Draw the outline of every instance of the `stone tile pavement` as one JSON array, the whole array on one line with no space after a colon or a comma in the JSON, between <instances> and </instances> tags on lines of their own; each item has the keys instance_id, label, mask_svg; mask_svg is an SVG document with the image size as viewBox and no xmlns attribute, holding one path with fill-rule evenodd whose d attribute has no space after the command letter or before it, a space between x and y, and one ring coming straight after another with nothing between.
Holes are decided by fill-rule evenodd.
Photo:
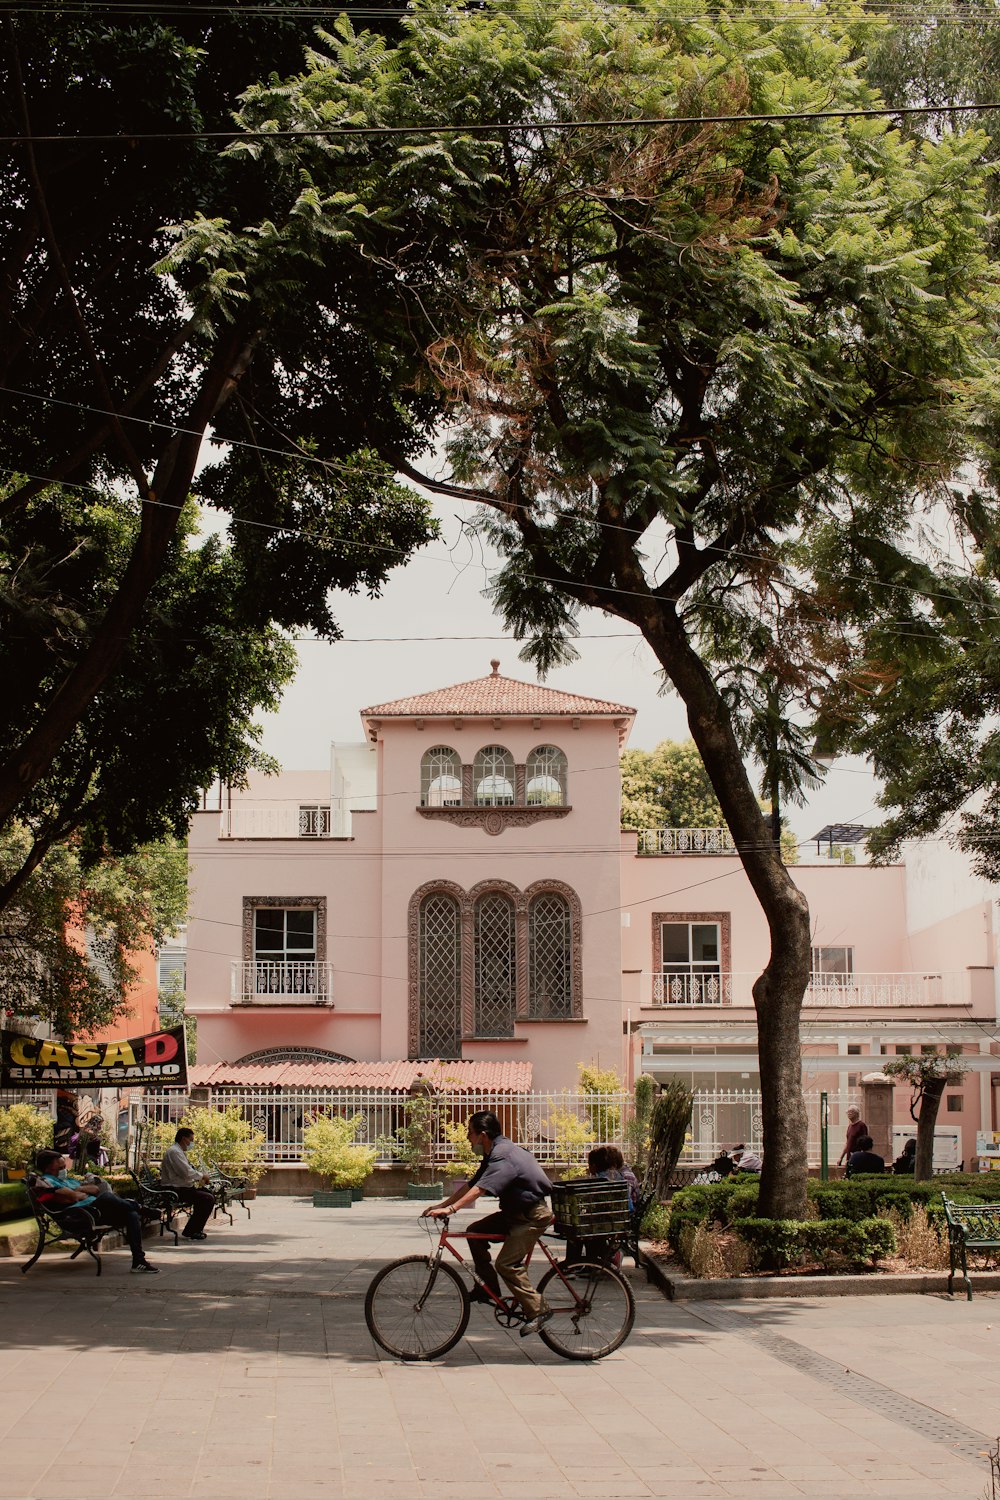
<instances>
[{"instance_id":1,"label":"stone tile pavement","mask_svg":"<svg viewBox=\"0 0 1000 1500\"><path fill-rule=\"evenodd\" d=\"M152 1242L148 1253L163 1269L156 1280L130 1277L126 1252L108 1254L99 1281L85 1264L49 1255L23 1278L17 1261L0 1263L0 1500L435 1500L547 1500L649 1496L707 1500L813 1496L983 1499L991 1494L985 1451L1000 1432L1000 1297L851 1297L748 1303L669 1303L633 1274L639 1309L635 1331L621 1351L596 1367L564 1362L541 1344L501 1330L487 1309L474 1308L468 1336L443 1362L400 1366L374 1347L363 1322L363 1293L378 1264L426 1245L413 1205L375 1200L345 1211L315 1210L303 1200L263 1199L201 1244Z\"/></svg>"}]
</instances>

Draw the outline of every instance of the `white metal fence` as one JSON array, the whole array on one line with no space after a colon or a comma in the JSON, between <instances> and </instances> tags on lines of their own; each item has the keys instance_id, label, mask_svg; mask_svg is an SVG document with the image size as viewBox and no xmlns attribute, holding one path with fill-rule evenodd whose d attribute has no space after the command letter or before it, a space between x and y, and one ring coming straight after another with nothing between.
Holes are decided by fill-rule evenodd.
<instances>
[{"instance_id":1,"label":"white metal fence","mask_svg":"<svg viewBox=\"0 0 1000 1500\"><path fill-rule=\"evenodd\" d=\"M430 1120L436 1162L445 1164L456 1155L446 1127L463 1122L478 1109L497 1113L506 1135L529 1149L542 1163L581 1163L592 1145L609 1142L625 1148L626 1127L631 1116L632 1096L626 1093L595 1095L567 1091L499 1096L487 1093L440 1093ZM402 1159L408 1097L395 1091L363 1089L244 1089L220 1087L212 1090L210 1103L217 1107L234 1103L266 1138L265 1157L270 1164L302 1164L302 1134L309 1121L324 1115L361 1116L356 1141L376 1147L378 1164L389 1165ZM762 1151L760 1093L754 1090L698 1091L694 1097L691 1126L680 1159L682 1165L708 1164L722 1149L741 1144ZM175 1125L188 1106L187 1093L166 1090L133 1106L132 1129L145 1119ZM835 1161L843 1143L847 1107L860 1102L855 1093L829 1093L831 1159ZM805 1093L809 1124L808 1147L810 1164L820 1162L819 1090Z\"/></svg>"}]
</instances>

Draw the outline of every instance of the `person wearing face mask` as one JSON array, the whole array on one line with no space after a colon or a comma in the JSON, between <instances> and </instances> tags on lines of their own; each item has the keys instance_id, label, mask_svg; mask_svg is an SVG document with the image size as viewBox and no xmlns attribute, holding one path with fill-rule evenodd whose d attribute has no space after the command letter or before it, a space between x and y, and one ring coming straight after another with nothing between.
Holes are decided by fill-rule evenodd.
<instances>
[{"instance_id":1,"label":"person wearing face mask","mask_svg":"<svg viewBox=\"0 0 1000 1500\"><path fill-rule=\"evenodd\" d=\"M72 1228L71 1215L73 1210L86 1209L97 1222L111 1225L124 1233L132 1255L132 1274L158 1274L158 1269L146 1260L142 1239L142 1225L137 1206L133 1201L118 1197L97 1180L90 1182L69 1175L69 1160L56 1150L40 1150L36 1156L37 1177L34 1190L38 1200L44 1208L65 1218L68 1227Z\"/></svg>"},{"instance_id":2,"label":"person wearing face mask","mask_svg":"<svg viewBox=\"0 0 1000 1500\"><path fill-rule=\"evenodd\" d=\"M493 1266L487 1239L469 1239L469 1247L479 1278L499 1297L498 1273L520 1305L527 1320L520 1329L522 1337L538 1331L552 1315L529 1279L523 1262L553 1218L546 1200L551 1191L551 1183L532 1154L503 1135L500 1121L493 1113L481 1111L468 1120L467 1135L473 1150L484 1159L472 1179L441 1203L425 1210L423 1217L443 1217L474 1203L484 1194L498 1198L499 1210L469 1225L468 1233L505 1241ZM471 1296L474 1301L490 1302L488 1295L477 1287Z\"/></svg>"}]
</instances>

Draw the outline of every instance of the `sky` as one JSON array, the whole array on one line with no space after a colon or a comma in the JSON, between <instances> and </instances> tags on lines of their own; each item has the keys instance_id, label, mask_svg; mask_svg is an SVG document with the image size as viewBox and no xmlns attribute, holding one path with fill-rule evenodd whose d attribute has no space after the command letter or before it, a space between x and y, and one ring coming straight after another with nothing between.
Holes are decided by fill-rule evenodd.
<instances>
[{"instance_id":1,"label":"sky","mask_svg":"<svg viewBox=\"0 0 1000 1500\"><path fill-rule=\"evenodd\" d=\"M434 507L442 525L443 536L393 573L380 599L363 596L334 595L334 613L345 635L341 643L298 641L299 669L276 714L262 716L262 749L275 756L285 769L318 769L328 765L330 741L361 741L360 711L364 706L490 674L492 658L499 658L501 675L534 681L534 668L518 659L519 643L505 635L483 592L496 565L496 558L463 531L461 502L439 501ZM664 738L688 738L685 711L675 693L661 694L657 662L638 632L609 616L589 610L580 617L579 661L551 672L546 682L553 688L624 703L638 710L629 747L650 749ZM784 810L799 840L807 840L827 823L874 823L877 785L862 761L846 758L832 765L822 788L811 795L805 807Z\"/></svg>"}]
</instances>

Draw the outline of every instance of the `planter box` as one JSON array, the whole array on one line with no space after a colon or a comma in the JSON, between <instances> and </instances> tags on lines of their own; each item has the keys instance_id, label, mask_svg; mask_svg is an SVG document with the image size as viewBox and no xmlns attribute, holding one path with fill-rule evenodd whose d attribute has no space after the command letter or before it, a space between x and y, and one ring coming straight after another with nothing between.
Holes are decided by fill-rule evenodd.
<instances>
[{"instance_id":1,"label":"planter box","mask_svg":"<svg viewBox=\"0 0 1000 1500\"><path fill-rule=\"evenodd\" d=\"M444 1197L442 1183L433 1183L427 1184L411 1182L407 1184L407 1200L436 1201Z\"/></svg>"},{"instance_id":2,"label":"planter box","mask_svg":"<svg viewBox=\"0 0 1000 1500\"><path fill-rule=\"evenodd\" d=\"M313 1192L313 1206L320 1208L350 1208L352 1201L351 1189L343 1190L319 1191Z\"/></svg>"},{"instance_id":3,"label":"planter box","mask_svg":"<svg viewBox=\"0 0 1000 1500\"><path fill-rule=\"evenodd\" d=\"M359 1187L353 1187L349 1190L351 1194L352 1202L362 1201L364 1196L363 1188Z\"/></svg>"}]
</instances>

